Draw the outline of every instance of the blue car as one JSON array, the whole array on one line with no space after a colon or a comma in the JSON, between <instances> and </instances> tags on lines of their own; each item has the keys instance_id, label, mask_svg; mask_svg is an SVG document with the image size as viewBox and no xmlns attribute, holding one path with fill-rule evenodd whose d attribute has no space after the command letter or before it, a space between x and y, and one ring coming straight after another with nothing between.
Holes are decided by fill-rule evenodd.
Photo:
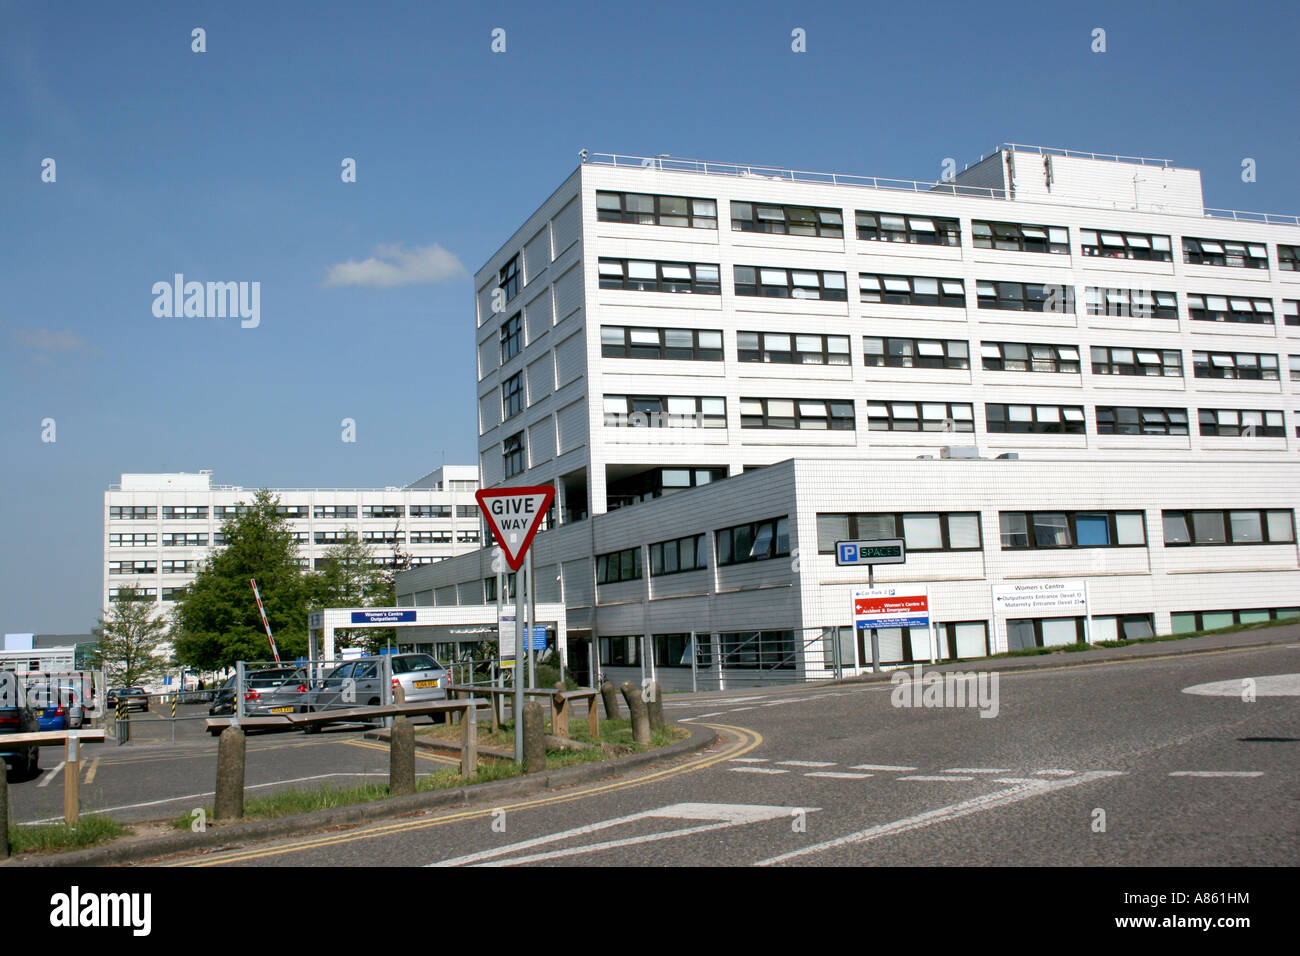
<instances>
[{"instance_id":1,"label":"blue car","mask_svg":"<svg viewBox=\"0 0 1300 956\"><path fill-rule=\"evenodd\" d=\"M39 726L35 711L28 706L25 693L19 684L8 675L0 673L0 682L8 681L8 686L0 689L4 691L0 696L0 760L6 768L27 779L35 777L39 770L39 747L27 747L5 746L4 739L6 735L38 732Z\"/></svg>"},{"instance_id":2,"label":"blue car","mask_svg":"<svg viewBox=\"0 0 1300 956\"><path fill-rule=\"evenodd\" d=\"M68 708L64 707L58 693L49 685L35 685L27 688L27 702L37 716L40 731L60 731L69 729Z\"/></svg>"}]
</instances>

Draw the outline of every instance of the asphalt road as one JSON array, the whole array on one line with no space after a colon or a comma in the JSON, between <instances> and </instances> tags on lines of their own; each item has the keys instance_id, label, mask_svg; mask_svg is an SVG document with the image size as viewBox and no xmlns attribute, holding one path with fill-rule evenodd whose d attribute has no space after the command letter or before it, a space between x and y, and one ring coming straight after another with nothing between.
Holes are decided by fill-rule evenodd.
<instances>
[{"instance_id":1,"label":"asphalt road","mask_svg":"<svg viewBox=\"0 0 1300 956\"><path fill-rule=\"evenodd\" d=\"M1300 696L1300 643L1179 657L998 672L996 717L981 717L979 707L895 706L896 688L888 684L761 689L723 697L665 702L670 720L717 727L722 737L712 750L624 779L526 797L499 807L464 808L158 862L177 865L338 866L473 864L522 865L1153 865L1292 866L1300 856ZM250 781L268 770L286 775L296 760L319 757L312 746L381 766L384 753L366 754L343 737L315 744L291 738L250 744ZM1258 679L1256 700L1242 700L1242 679L1292 674L1278 683ZM1224 681L1228 696L1185 692L1188 687ZM1050 888L1026 883L1021 892L1050 895Z\"/></svg>"}]
</instances>

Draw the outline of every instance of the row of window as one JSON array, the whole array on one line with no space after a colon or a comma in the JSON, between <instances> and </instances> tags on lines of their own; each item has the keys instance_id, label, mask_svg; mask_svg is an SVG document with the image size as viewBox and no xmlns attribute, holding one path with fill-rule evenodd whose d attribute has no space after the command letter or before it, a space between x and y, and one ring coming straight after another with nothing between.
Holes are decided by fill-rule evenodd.
<instances>
[{"instance_id":1,"label":"row of window","mask_svg":"<svg viewBox=\"0 0 1300 956\"><path fill-rule=\"evenodd\" d=\"M154 574L158 572L158 564L151 560L109 561L108 570L109 575L133 575ZM198 570L199 562L192 560L173 561L169 560L162 562L162 574L183 574L194 573Z\"/></svg>"},{"instance_id":2,"label":"row of window","mask_svg":"<svg viewBox=\"0 0 1300 956\"><path fill-rule=\"evenodd\" d=\"M596 193L597 218L602 221L717 229L717 200L692 197L600 191ZM841 208L730 201L732 231L834 238L844 238L844 218ZM927 245L960 246L960 223L957 219L899 213L856 210L855 217L857 236L860 240L900 242ZM972 219L972 242L975 248L1068 255L1070 251L1068 227ZM1084 228L1080 230L1081 251L1084 256L1172 262L1172 243L1170 235ZM1184 236L1180 242L1184 261L1189 264L1268 269L1267 244ZM1279 269L1295 272L1300 261L1300 246L1277 244ZM517 255L500 271L499 282L510 299L517 291Z\"/></svg>"},{"instance_id":3,"label":"row of window","mask_svg":"<svg viewBox=\"0 0 1300 956\"><path fill-rule=\"evenodd\" d=\"M718 567L764 560L790 555L789 517L779 517L721 529L715 531L716 557ZM703 533L651 544L649 548L651 576L659 576L708 568L706 537ZM596 575L598 584L609 584L641 579L643 571L640 547L635 547L596 556Z\"/></svg>"},{"instance_id":4,"label":"row of window","mask_svg":"<svg viewBox=\"0 0 1300 956\"><path fill-rule=\"evenodd\" d=\"M209 508L205 506L163 506L163 520L206 520L209 516ZM157 518L157 508L153 506L110 506L110 519L153 520ZM358 508L354 505L317 505L311 507L311 517L318 519L341 519L358 517ZM390 518L406 516L408 508L403 505L367 505L361 507L361 516L365 518ZM452 517L452 505L412 505L409 509L409 517ZM304 505L278 506L276 512L291 520L304 520L308 518L308 506ZM240 513L246 513L247 506L216 506L212 507L213 517L220 518L234 517L236 507ZM457 517L473 517L479 512L475 505L457 505L456 512Z\"/></svg>"}]
</instances>

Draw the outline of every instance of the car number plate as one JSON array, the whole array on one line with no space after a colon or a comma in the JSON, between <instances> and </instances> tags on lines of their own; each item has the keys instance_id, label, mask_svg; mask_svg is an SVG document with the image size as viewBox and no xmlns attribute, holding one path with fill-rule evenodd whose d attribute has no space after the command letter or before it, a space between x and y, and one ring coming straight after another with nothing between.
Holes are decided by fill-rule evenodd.
<instances>
[{"instance_id":1,"label":"car number plate","mask_svg":"<svg viewBox=\"0 0 1300 956\"><path fill-rule=\"evenodd\" d=\"M438 686L438 680L421 680L413 682L416 688L426 688Z\"/></svg>"},{"instance_id":2,"label":"car number plate","mask_svg":"<svg viewBox=\"0 0 1300 956\"><path fill-rule=\"evenodd\" d=\"M294 709L290 706L283 707L270 708L270 713L275 714L279 714L292 713Z\"/></svg>"}]
</instances>

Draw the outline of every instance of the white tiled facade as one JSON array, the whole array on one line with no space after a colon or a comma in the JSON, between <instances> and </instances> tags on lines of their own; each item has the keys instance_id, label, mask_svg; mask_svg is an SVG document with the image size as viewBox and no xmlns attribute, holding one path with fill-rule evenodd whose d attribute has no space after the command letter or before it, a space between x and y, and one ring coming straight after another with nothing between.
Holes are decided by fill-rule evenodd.
<instances>
[{"instance_id":1,"label":"white tiled facade","mask_svg":"<svg viewBox=\"0 0 1300 956\"><path fill-rule=\"evenodd\" d=\"M169 609L177 594L171 589L183 589L194 580L196 569L218 546L226 509L251 502L257 489L213 484L209 472L161 474L125 474L104 496L104 571L103 600L106 609L118 588L131 587L156 599L163 611ZM418 566L477 549L480 531L474 492L478 486L476 467L447 465L406 486L381 489L273 489L289 519L289 526L299 539L299 562L310 568L349 532L370 543L376 563L391 558L396 546Z\"/></svg>"},{"instance_id":2,"label":"white tiled facade","mask_svg":"<svg viewBox=\"0 0 1300 956\"><path fill-rule=\"evenodd\" d=\"M557 526L536 540L539 585L563 587L572 629L582 627L584 603L595 635L719 630L719 617L804 629L848 623L842 574L807 551L820 513L980 512L982 550L918 554L880 577L929 581L940 620L990 620L989 585L1034 575L1088 577L1096 607L1125 604L1167 632L1171 612L1292 607L1300 603L1295 544L1163 548L1162 511L1179 509L1295 510L1300 479L1300 223L1295 218L1228 215L1202 207L1200 174L1171 164L1006 147L937 188L847 177L601 155L582 165L477 273L479 449L484 486L554 483L558 490ZM737 566L694 598L645 593L704 571L602 586L595 602L591 555L664 540L683 522L696 533L776 515L788 515L799 567ZM1143 511L1145 548L999 549L999 511ZM405 574L399 587L434 601L482 584L484 556ZM625 341L676 343L694 358L613 357L617 328ZM1018 453L1020 461L939 461L946 446L975 446L984 459ZM675 483L725 477L724 483L626 507ZM694 292L632 289L649 272L661 286L694 282ZM942 219L955 220L956 243L928 242ZM815 236L761 231L775 221L799 231L811 220ZM718 610L732 592L752 614ZM620 417L611 396L632 400ZM1007 643L1000 621L991 645Z\"/></svg>"}]
</instances>

